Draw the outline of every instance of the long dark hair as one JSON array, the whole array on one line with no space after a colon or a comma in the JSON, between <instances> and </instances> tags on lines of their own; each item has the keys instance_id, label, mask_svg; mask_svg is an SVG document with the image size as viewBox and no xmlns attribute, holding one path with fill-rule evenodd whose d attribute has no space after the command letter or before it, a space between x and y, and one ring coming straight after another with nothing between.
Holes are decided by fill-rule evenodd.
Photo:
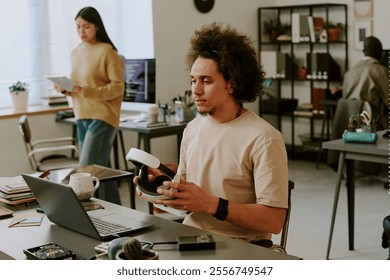
<instances>
[{"instance_id":1,"label":"long dark hair","mask_svg":"<svg viewBox=\"0 0 390 280\"><path fill-rule=\"evenodd\" d=\"M95 8L91 7L83 7L77 14L75 18L75 20L79 17L95 25L97 29L96 35L96 39L101 42L108 43L117 51L117 49L110 39L106 31L102 20L98 12Z\"/></svg>"}]
</instances>

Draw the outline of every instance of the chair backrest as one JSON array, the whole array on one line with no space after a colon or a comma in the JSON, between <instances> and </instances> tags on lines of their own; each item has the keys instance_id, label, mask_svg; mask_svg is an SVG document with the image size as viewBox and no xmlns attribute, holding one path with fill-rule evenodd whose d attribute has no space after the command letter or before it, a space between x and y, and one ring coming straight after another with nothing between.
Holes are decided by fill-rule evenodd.
<instances>
[{"instance_id":1,"label":"chair backrest","mask_svg":"<svg viewBox=\"0 0 390 280\"><path fill-rule=\"evenodd\" d=\"M28 155L32 150L33 148L31 142L31 134L29 125L27 115L22 115L19 119L19 130L23 138L27 153ZM38 165L38 164L34 156L30 157L28 157L29 159L30 164L32 168L32 169L36 170Z\"/></svg>"},{"instance_id":2,"label":"chair backrest","mask_svg":"<svg viewBox=\"0 0 390 280\"><path fill-rule=\"evenodd\" d=\"M291 193L294 188L295 184L293 181L289 180L288 183L288 207L285 218L284 224L282 230L280 242L280 246L284 249L282 250L286 250L287 237L288 235L289 225L291 210Z\"/></svg>"},{"instance_id":3,"label":"chair backrest","mask_svg":"<svg viewBox=\"0 0 390 280\"><path fill-rule=\"evenodd\" d=\"M27 115L22 115L19 120L19 128L25 142L26 143L30 143L31 141L31 134L29 126L28 121Z\"/></svg>"},{"instance_id":4,"label":"chair backrest","mask_svg":"<svg viewBox=\"0 0 390 280\"><path fill-rule=\"evenodd\" d=\"M364 101L357 99L350 99L340 98L337 102L336 110L334 116L332 128L331 139L337 139L341 138L344 131L348 126L350 116L358 114L362 112L364 105ZM327 154L327 164L332 167L336 170L338 165L339 155L339 151L329 150Z\"/></svg>"},{"instance_id":5,"label":"chair backrest","mask_svg":"<svg viewBox=\"0 0 390 280\"><path fill-rule=\"evenodd\" d=\"M337 103L336 109L333 122L332 130L332 134L331 139L340 139L344 131L348 126L350 116L355 115L361 113L364 107L364 101L359 99L348 99L340 98Z\"/></svg>"}]
</instances>

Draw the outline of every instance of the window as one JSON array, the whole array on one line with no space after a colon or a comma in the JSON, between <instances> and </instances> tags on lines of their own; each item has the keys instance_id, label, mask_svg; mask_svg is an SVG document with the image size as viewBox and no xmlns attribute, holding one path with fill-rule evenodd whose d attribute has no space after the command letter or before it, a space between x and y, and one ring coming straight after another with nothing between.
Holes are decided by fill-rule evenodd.
<instances>
[{"instance_id":1,"label":"window","mask_svg":"<svg viewBox=\"0 0 390 280\"><path fill-rule=\"evenodd\" d=\"M154 58L153 36L152 0L56 0L1 0L0 5L0 31L3 39L0 45L0 90L4 95L0 107L11 107L11 97L8 93L8 86L19 80L29 84L29 105L42 103L39 97L54 93L52 83L45 78L49 75L70 75L70 51L80 43L77 33L74 18L78 11L85 6L93 6L98 10L103 20L107 32L121 55L127 58Z\"/></svg>"}]
</instances>

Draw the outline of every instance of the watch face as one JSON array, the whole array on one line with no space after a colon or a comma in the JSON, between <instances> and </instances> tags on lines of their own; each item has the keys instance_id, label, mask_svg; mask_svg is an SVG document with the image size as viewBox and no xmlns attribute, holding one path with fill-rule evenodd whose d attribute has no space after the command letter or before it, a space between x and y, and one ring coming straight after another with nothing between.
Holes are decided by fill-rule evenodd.
<instances>
[{"instance_id":1,"label":"watch face","mask_svg":"<svg viewBox=\"0 0 390 280\"><path fill-rule=\"evenodd\" d=\"M203 13L206 13L210 11L213 7L215 1L213 0L194 0L197 10Z\"/></svg>"}]
</instances>

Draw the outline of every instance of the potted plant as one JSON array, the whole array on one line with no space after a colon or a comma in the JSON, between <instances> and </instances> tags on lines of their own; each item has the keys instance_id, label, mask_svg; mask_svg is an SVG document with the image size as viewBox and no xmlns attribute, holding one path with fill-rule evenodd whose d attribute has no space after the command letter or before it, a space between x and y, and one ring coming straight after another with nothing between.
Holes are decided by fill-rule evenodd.
<instances>
[{"instance_id":1,"label":"potted plant","mask_svg":"<svg viewBox=\"0 0 390 280\"><path fill-rule=\"evenodd\" d=\"M271 42L277 42L278 40L277 41L278 36L286 34L289 28L289 26L281 23L279 19L270 19L266 21L265 21L263 25L263 33L268 35L270 39Z\"/></svg>"},{"instance_id":2,"label":"potted plant","mask_svg":"<svg viewBox=\"0 0 390 280\"><path fill-rule=\"evenodd\" d=\"M24 82L22 82L18 80L18 81L10 86L9 85L9 90L11 94L13 104L15 112L16 111L22 111L27 109L28 103L28 85Z\"/></svg>"},{"instance_id":3,"label":"potted plant","mask_svg":"<svg viewBox=\"0 0 390 280\"><path fill-rule=\"evenodd\" d=\"M113 245L109 244L109 251L113 251L112 248L119 247L115 255L110 257L110 253L109 256L110 259L123 260L158 260L159 256L157 252L151 249L147 249L143 248L140 242L135 238L130 237L126 239L120 239Z\"/></svg>"},{"instance_id":4,"label":"potted plant","mask_svg":"<svg viewBox=\"0 0 390 280\"><path fill-rule=\"evenodd\" d=\"M341 35L341 34L344 29L344 24L340 23L332 24L334 23L330 23L327 25L328 41L333 42L334 42L338 41Z\"/></svg>"}]
</instances>

